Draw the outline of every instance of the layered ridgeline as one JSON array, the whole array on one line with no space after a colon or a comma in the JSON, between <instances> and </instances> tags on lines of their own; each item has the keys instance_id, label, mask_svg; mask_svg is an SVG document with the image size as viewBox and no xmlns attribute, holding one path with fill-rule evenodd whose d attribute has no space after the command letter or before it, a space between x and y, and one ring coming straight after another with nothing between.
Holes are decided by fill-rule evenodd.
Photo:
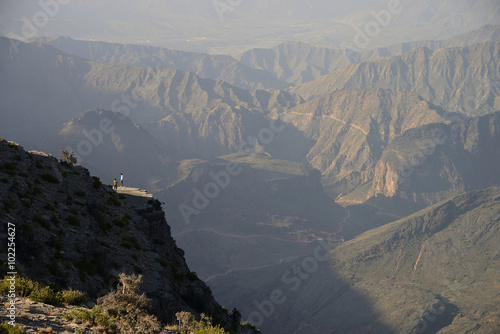
<instances>
[{"instance_id":1,"label":"layered ridgeline","mask_svg":"<svg viewBox=\"0 0 500 334\"><path fill-rule=\"evenodd\" d=\"M399 55L410 51L418 47L426 47L432 50L443 48L462 47L474 44L500 41L500 26L487 25L476 30L448 39L397 43L386 47L381 47L373 49L357 48L355 44L351 45L342 45L336 48L327 48L309 45L301 42L286 42L269 49L252 49L240 54L237 58L242 64L272 73L278 79L283 80L294 86L317 79L338 69L353 64L372 60L382 57Z\"/></svg>"},{"instance_id":2,"label":"layered ridgeline","mask_svg":"<svg viewBox=\"0 0 500 334\"><path fill-rule=\"evenodd\" d=\"M119 195L96 177L91 177L87 169L60 162L42 153L24 151L21 147L3 140L0 143L0 217L5 234L8 223L15 226L16 270L22 276L48 285L85 291L92 300L107 293L116 285L119 273L143 275L142 291L151 298L155 314L166 323L173 323L176 312L187 311L195 314L204 313L211 316L217 322L228 329L235 323L228 314L213 298L210 289L188 267L184 258L184 251L178 248L171 234L159 201L148 198ZM4 275L7 271L6 263L1 271Z\"/></svg>"},{"instance_id":3,"label":"layered ridgeline","mask_svg":"<svg viewBox=\"0 0 500 334\"><path fill-rule=\"evenodd\" d=\"M237 276L232 274L219 278L219 284L227 284L232 288L218 293L218 299L229 305L238 301L244 317L250 319L266 333L402 333L497 333L500 329L500 320L498 292L500 274L499 270L498 245L500 241L500 187L494 187L482 191L470 192L434 205L406 218L372 230L344 243L325 256L329 246L327 242L318 243L316 249L306 257L269 268L245 272L246 276L253 278L242 284L234 280Z\"/></svg>"},{"instance_id":4,"label":"layered ridgeline","mask_svg":"<svg viewBox=\"0 0 500 334\"><path fill-rule=\"evenodd\" d=\"M470 116L481 115L497 110L500 106L500 87L498 75L500 71L499 51L500 43L486 43L457 48L440 49L432 51L424 47L419 47L407 53L352 65L339 69L330 74L291 90L307 100L326 95L340 89L361 89L380 88L401 91L413 91L432 103L450 111L457 111L465 113Z\"/></svg>"},{"instance_id":5,"label":"layered ridgeline","mask_svg":"<svg viewBox=\"0 0 500 334\"><path fill-rule=\"evenodd\" d=\"M0 53L1 61L0 74L4 79L0 97L4 103L5 120L1 125L1 130L12 137L37 142L39 136L55 132L62 123L67 122L86 110L97 107L123 113L132 118L134 122L158 121L174 112L215 107L221 104L266 110L281 109L297 105L302 102L300 98L283 91L245 90L219 80L201 78L192 73L174 69L141 67L90 62L78 57L66 54L50 46L41 44L26 44L5 38L0 38ZM41 132L34 139L32 134L35 127Z\"/></svg>"},{"instance_id":6,"label":"layered ridgeline","mask_svg":"<svg viewBox=\"0 0 500 334\"><path fill-rule=\"evenodd\" d=\"M302 83L311 81L334 71L335 69L349 65L353 62L359 62L360 57L357 53L353 58L346 57L346 51L340 48L336 49L331 49L312 46L301 42L290 42L292 41L279 44L275 47L268 49L252 49L240 54L237 58L243 64L256 69L264 70L273 74L276 78L287 82L294 86Z\"/></svg>"},{"instance_id":7,"label":"layered ridgeline","mask_svg":"<svg viewBox=\"0 0 500 334\"><path fill-rule=\"evenodd\" d=\"M50 45L68 54L74 55L98 63L111 63L119 65L126 65L159 68L174 68L182 71L191 72L203 78L209 78L221 80L245 89L283 89L288 87L287 83L276 78L271 74L265 71L248 67L231 56L217 55L211 55L204 53L196 53L149 46L111 43L103 42L74 40L68 37L48 37L35 39L37 41Z\"/></svg>"},{"instance_id":8,"label":"layered ridgeline","mask_svg":"<svg viewBox=\"0 0 500 334\"><path fill-rule=\"evenodd\" d=\"M431 123L441 123L445 122L443 111L412 92L397 92L380 89L370 90L341 90L320 98L309 101L286 112L282 116L283 120L292 124L303 133L304 137L313 143L308 152L304 152L311 166L321 171L323 178L323 183L333 197L349 192L371 180L374 175L374 167L389 142L409 129ZM294 146L301 147L300 143Z\"/></svg>"}]
</instances>

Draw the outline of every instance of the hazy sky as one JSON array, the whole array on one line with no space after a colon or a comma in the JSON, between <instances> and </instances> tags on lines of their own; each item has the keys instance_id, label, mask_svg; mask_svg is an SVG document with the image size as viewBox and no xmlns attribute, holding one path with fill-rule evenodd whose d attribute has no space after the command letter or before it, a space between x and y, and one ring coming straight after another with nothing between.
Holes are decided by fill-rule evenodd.
<instances>
[{"instance_id":1,"label":"hazy sky","mask_svg":"<svg viewBox=\"0 0 500 334\"><path fill-rule=\"evenodd\" d=\"M401 2L404 13L391 17L388 25L383 27L372 40L370 47L383 46L392 43L411 40L445 38L475 29L484 24L492 23L500 17L500 0L275 0L40 0L0 0L0 34L23 40L38 36L62 35L80 39L89 39L127 43L145 43L179 49L217 53L234 53L253 47L268 47L287 40L299 40L310 44L331 47L343 42L351 45L356 33L356 28L363 29L366 23L376 20L371 13L389 9L390 2Z\"/></svg>"},{"instance_id":2,"label":"hazy sky","mask_svg":"<svg viewBox=\"0 0 500 334\"><path fill-rule=\"evenodd\" d=\"M111 19L149 17L161 17L167 14L192 15L207 17L216 16L215 4L223 8L224 4L242 11L249 9L260 13L270 18L286 17L291 14L297 18L332 18L342 16L358 10L382 2L378 0L348 0L270 0L266 1L260 0L105 0L44 0L47 4L55 2L61 5L64 9L59 13L62 17L83 18L89 19L88 15ZM0 0L0 11L4 17L20 18L24 16L28 18L41 8L37 1L19 0Z\"/></svg>"}]
</instances>

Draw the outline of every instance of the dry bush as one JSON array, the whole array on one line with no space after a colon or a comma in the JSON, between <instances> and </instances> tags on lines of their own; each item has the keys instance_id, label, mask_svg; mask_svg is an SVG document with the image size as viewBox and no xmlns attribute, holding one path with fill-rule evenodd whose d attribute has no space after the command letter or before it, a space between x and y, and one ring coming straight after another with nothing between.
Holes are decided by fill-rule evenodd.
<instances>
[{"instance_id":1,"label":"dry bush","mask_svg":"<svg viewBox=\"0 0 500 334\"><path fill-rule=\"evenodd\" d=\"M149 334L161 332L161 324L155 316L151 315L152 309L150 300L143 294L139 295L138 291L142 282L142 276L130 275L122 274L119 275L119 283L116 290L103 297L99 298L98 303L102 308L106 312L112 317L116 319L116 325L120 333L140 333Z\"/></svg>"}]
</instances>

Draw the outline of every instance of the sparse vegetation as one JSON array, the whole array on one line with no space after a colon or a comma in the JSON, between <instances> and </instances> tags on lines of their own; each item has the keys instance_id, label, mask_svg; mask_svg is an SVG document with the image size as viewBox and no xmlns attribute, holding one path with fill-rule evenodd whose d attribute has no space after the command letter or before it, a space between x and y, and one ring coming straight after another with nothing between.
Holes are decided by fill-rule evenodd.
<instances>
[{"instance_id":1,"label":"sparse vegetation","mask_svg":"<svg viewBox=\"0 0 500 334\"><path fill-rule=\"evenodd\" d=\"M39 176L44 180L48 182L56 184L60 182L59 181L58 178L53 175L49 173L43 173Z\"/></svg>"},{"instance_id":2,"label":"sparse vegetation","mask_svg":"<svg viewBox=\"0 0 500 334\"><path fill-rule=\"evenodd\" d=\"M212 324L212 319L205 315L206 314L201 314L201 319L197 320L191 313L187 312L177 312L176 316L178 323L178 330L180 330L181 334L226 334L227 332L222 328L218 325L214 326Z\"/></svg>"},{"instance_id":3,"label":"sparse vegetation","mask_svg":"<svg viewBox=\"0 0 500 334\"><path fill-rule=\"evenodd\" d=\"M92 326L99 326L106 330L112 331L112 332L116 331L116 327L113 322L114 322L114 318L110 317L100 306L96 305L91 310L85 309L80 309L74 310L64 316L65 320L87 322Z\"/></svg>"},{"instance_id":4,"label":"sparse vegetation","mask_svg":"<svg viewBox=\"0 0 500 334\"><path fill-rule=\"evenodd\" d=\"M63 162L70 164L76 164L77 162L77 158L74 156L75 152L73 151L69 152L66 150L62 150L61 153L60 161Z\"/></svg>"},{"instance_id":5,"label":"sparse vegetation","mask_svg":"<svg viewBox=\"0 0 500 334\"><path fill-rule=\"evenodd\" d=\"M162 258L159 257L159 258L154 259L159 263L165 268L168 267L168 262Z\"/></svg>"},{"instance_id":6,"label":"sparse vegetation","mask_svg":"<svg viewBox=\"0 0 500 334\"><path fill-rule=\"evenodd\" d=\"M67 222L71 225L76 226L80 226L80 219L77 217L73 215L69 215L66 219Z\"/></svg>"},{"instance_id":7,"label":"sparse vegetation","mask_svg":"<svg viewBox=\"0 0 500 334\"><path fill-rule=\"evenodd\" d=\"M43 227L48 230L50 230L51 227L50 222L49 222L41 216L39 215L35 215L33 219L34 221L38 223Z\"/></svg>"},{"instance_id":8,"label":"sparse vegetation","mask_svg":"<svg viewBox=\"0 0 500 334\"><path fill-rule=\"evenodd\" d=\"M88 298L85 293L75 290L66 290L58 291L48 286L44 286L38 282L28 279L22 277L16 276L16 295L24 297L29 297L32 301L44 303L53 305L62 304L78 305L86 302ZM5 278L0 281L0 293L7 294L10 288L9 276L5 276Z\"/></svg>"},{"instance_id":9,"label":"sparse vegetation","mask_svg":"<svg viewBox=\"0 0 500 334\"><path fill-rule=\"evenodd\" d=\"M81 190L78 190L74 192L75 196L80 197L86 197L86 192L85 192Z\"/></svg>"},{"instance_id":10,"label":"sparse vegetation","mask_svg":"<svg viewBox=\"0 0 500 334\"><path fill-rule=\"evenodd\" d=\"M131 216L127 214L122 217L123 218L118 219L118 218L113 219L113 224L115 224L117 226L122 228L127 226L129 223L130 218L131 220Z\"/></svg>"},{"instance_id":11,"label":"sparse vegetation","mask_svg":"<svg viewBox=\"0 0 500 334\"><path fill-rule=\"evenodd\" d=\"M115 205L113 206L119 207L123 204L121 202L116 196L112 195L108 198L108 203L111 205Z\"/></svg>"},{"instance_id":12,"label":"sparse vegetation","mask_svg":"<svg viewBox=\"0 0 500 334\"><path fill-rule=\"evenodd\" d=\"M179 272L178 268L172 265L170 266L171 268L174 280L180 283L181 283L184 281L184 277L185 278L183 273Z\"/></svg>"},{"instance_id":13,"label":"sparse vegetation","mask_svg":"<svg viewBox=\"0 0 500 334\"><path fill-rule=\"evenodd\" d=\"M198 281L200 280L196 273L197 272L190 271L187 275L188 280L193 281Z\"/></svg>"},{"instance_id":14,"label":"sparse vegetation","mask_svg":"<svg viewBox=\"0 0 500 334\"><path fill-rule=\"evenodd\" d=\"M99 177L97 177L93 176L93 186L95 189L99 189L102 185L102 182L101 182Z\"/></svg>"},{"instance_id":15,"label":"sparse vegetation","mask_svg":"<svg viewBox=\"0 0 500 334\"><path fill-rule=\"evenodd\" d=\"M135 237L131 236L123 236L121 245L126 248L129 249L134 248L138 250L144 250L144 248L140 245Z\"/></svg>"},{"instance_id":16,"label":"sparse vegetation","mask_svg":"<svg viewBox=\"0 0 500 334\"><path fill-rule=\"evenodd\" d=\"M143 294L139 295L138 293L142 280L142 276L128 275L122 273L119 276L119 283L116 290L103 297L98 299L98 304L105 312L116 320L117 330L121 333L135 332L146 333L159 333L161 330L161 325L155 316L151 314L152 308L150 300Z\"/></svg>"},{"instance_id":17,"label":"sparse vegetation","mask_svg":"<svg viewBox=\"0 0 500 334\"><path fill-rule=\"evenodd\" d=\"M6 320L0 327L0 334L23 334L25 333L24 328L23 328L16 324L15 326L11 326Z\"/></svg>"}]
</instances>

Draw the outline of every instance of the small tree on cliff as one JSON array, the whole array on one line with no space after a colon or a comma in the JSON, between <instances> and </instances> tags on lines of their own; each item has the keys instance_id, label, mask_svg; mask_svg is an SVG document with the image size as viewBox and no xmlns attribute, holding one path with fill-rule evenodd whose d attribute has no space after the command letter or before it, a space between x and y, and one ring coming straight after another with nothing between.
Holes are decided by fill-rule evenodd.
<instances>
[{"instance_id":1,"label":"small tree on cliff","mask_svg":"<svg viewBox=\"0 0 500 334\"><path fill-rule=\"evenodd\" d=\"M62 150L61 153L60 161L63 162L71 164L76 164L77 162L77 158L74 156L75 152L73 151L72 150L69 154L67 150Z\"/></svg>"}]
</instances>

